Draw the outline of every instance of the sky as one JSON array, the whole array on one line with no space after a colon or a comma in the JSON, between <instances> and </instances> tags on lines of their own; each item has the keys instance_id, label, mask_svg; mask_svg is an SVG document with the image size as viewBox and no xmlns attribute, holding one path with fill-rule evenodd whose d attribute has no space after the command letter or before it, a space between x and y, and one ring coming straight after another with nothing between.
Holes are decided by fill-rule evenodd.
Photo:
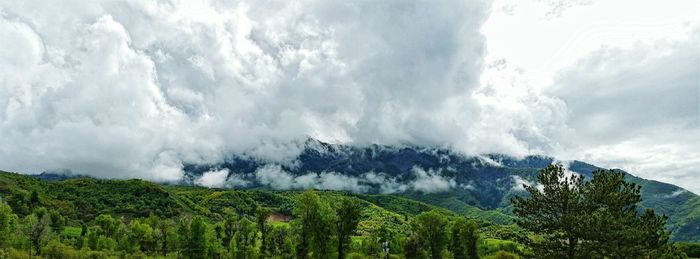
<instances>
[{"instance_id":1,"label":"sky","mask_svg":"<svg viewBox=\"0 0 700 259\"><path fill-rule=\"evenodd\" d=\"M359 1L282 0L246 1L145 1L141 0L65 1L58 5L45 0L0 1L0 170L30 173L63 169L99 177L136 178L174 182L182 177L182 163L214 163L233 153L245 152L272 161L292 160L299 151L299 141L311 137L327 142L352 145L383 144L412 144L446 147L468 155L500 153L516 156L544 154L563 160L582 160L602 167L620 168L642 177L672 183L700 194L700 141L700 1L579 0ZM220 171L198 181L213 186L228 172Z\"/></svg>"}]
</instances>

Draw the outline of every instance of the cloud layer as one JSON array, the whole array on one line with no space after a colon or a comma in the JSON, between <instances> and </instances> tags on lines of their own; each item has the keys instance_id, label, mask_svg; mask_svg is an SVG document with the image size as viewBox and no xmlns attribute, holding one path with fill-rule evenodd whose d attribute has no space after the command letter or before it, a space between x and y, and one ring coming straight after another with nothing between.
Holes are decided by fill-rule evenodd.
<instances>
[{"instance_id":1,"label":"cloud layer","mask_svg":"<svg viewBox=\"0 0 700 259\"><path fill-rule=\"evenodd\" d=\"M215 163L233 152L241 152L279 163L292 163L300 148L299 141L311 136L323 141L356 145L409 143L445 147L468 154L501 153L513 155L545 154L589 161L603 166L624 168L639 175L698 189L686 183L699 181L700 75L697 30L689 33L674 27L672 40L632 36L622 40L633 44L605 47L608 37L585 39L560 37L589 22L575 19L592 15L616 32L628 30L606 20L610 17L632 20L667 13L685 17L690 2L677 1L660 8L647 4L620 17L613 3L599 1L450 1L252 1L138 1L134 0L86 1L66 0L59 5L40 0L0 1L0 125L0 169L31 173L62 169L95 176L175 181L182 177L182 163ZM293 177L280 170L268 169L220 183L222 172L208 172L198 184L217 187L247 186L252 178L282 189L323 186L344 191L364 188L361 183L375 183L388 192L404 189L427 192L460 187L430 171L414 170L417 186L400 185L372 171L355 180L328 171ZM631 28L631 33L669 31L667 27ZM543 57L559 44L558 56ZM516 30L510 20L524 25ZM582 45L578 52L565 48ZM542 5L540 12L525 12ZM577 60L573 65L560 60Z\"/></svg>"},{"instance_id":2,"label":"cloud layer","mask_svg":"<svg viewBox=\"0 0 700 259\"><path fill-rule=\"evenodd\" d=\"M227 178L229 173L228 169L210 171L203 174L198 178L194 180L194 184L209 187L226 187L231 188L246 187L254 182L263 186L278 190L318 189L348 191L359 193L365 193L369 192L386 194L410 191L424 193L436 193L448 191L458 187L454 178L441 175L439 171L425 170L417 166L412 169L408 180L401 180L383 173L367 172L359 176L351 176L333 172L311 172L301 175L295 175L284 170L280 165L270 164L258 168L254 173L248 175L236 173ZM470 186L459 186L467 189L474 188Z\"/></svg>"},{"instance_id":3,"label":"cloud layer","mask_svg":"<svg viewBox=\"0 0 700 259\"><path fill-rule=\"evenodd\" d=\"M215 162L230 152L248 152L268 159L283 160L294 156L298 150L288 142L308 136L331 142L358 143L412 143L436 145L459 143L470 132L467 122L478 110L470 94L478 85L484 51L484 40L479 31L488 11L488 3L449 1L436 5L429 1L346 2L338 1L250 1L103 1L87 3L71 1L56 5L40 1L2 1L0 5L0 37L4 38L0 60L0 134L0 163L4 169L28 172L66 168L77 172L106 177L138 177L173 181L180 177L181 162Z\"/></svg>"}]
</instances>

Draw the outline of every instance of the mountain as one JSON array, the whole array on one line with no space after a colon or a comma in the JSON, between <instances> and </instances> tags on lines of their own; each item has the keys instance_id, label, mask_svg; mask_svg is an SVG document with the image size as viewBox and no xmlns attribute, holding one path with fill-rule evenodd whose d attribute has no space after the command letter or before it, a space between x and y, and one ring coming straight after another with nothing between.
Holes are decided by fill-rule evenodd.
<instances>
[{"instance_id":1,"label":"mountain","mask_svg":"<svg viewBox=\"0 0 700 259\"><path fill-rule=\"evenodd\" d=\"M208 174L226 174L217 185L237 189L254 189L267 188L289 190L311 188L336 190L367 194L391 194L443 208L461 214L475 215L502 224L508 224L512 217L510 200L514 195L523 193L522 184L535 184L538 171L557 160L547 156L530 156L519 158L495 154L476 156L467 156L449 149L422 147L410 145L396 146L371 145L366 147L359 147L331 144L309 139L301 147L301 151L297 157L283 162L270 162L245 154L232 155L221 164L185 164L185 185L210 185ZM626 179L642 186L643 207L653 208L658 212L668 216L668 227L672 232L672 239L686 241L700 241L700 197L678 186L640 178L627 173ZM564 163L569 171L591 178L593 171L602 168L580 161L571 161Z\"/></svg>"}]
</instances>

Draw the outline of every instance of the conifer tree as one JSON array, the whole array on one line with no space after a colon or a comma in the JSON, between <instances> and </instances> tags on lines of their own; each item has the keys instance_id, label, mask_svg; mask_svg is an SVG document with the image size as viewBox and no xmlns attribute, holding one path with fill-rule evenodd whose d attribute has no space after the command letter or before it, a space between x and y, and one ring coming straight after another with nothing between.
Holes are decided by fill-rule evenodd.
<instances>
[{"instance_id":1,"label":"conifer tree","mask_svg":"<svg viewBox=\"0 0 700 259\"><path fill-rule=\"evenodd\" d=\"M346 198L341 200L339 207L336 210L336 219L337 247L338 259L344 259L350 244L350 240L351 236L355 231L359 222L362 209L356 201Z\"/></svg>"}]
</instances>

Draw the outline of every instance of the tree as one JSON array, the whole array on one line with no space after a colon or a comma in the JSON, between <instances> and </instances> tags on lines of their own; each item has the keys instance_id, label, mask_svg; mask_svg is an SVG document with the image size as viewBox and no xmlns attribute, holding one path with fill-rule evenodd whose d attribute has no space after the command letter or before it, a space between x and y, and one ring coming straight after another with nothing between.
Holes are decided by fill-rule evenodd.
<instances>
[{"instance_id":1,"label":"tree","mask_svg":"<svg viewBox=\"0 0 700 259\"><path fill-rule=\"evenodd\" d=\"M446 229L448 222L444 215L441 214L435 210L419 214L415 219L414 228L418 236L423 239L423 243L426 248L431 259L438 259L442 258L442 253L446 246L447 246L448 240Z\"/></svg>"},{"instance_id":2,"label":"tree","mask_svg":"<svg viewBox=\"0 0 700 259\"><path fill-rule=\"evenodd\" d=\"M21 216L24 216L30 214L31 210L29 206L29 199L24 192L15 192L7 198L7 204L12 208L14 212Z\"/></svg>"},{"instance_id":3,"label":"tree","mask_svg":"<svg viewBox=\"0 0 700 259\"><path fill-rule=\"evenodd\" d=\"M221 240L224 247L228 248L234 235L237 230L238 218L236 212L230 208L226 208L224 211L224 220L218 224L218 235Z\"/></svg>"},{"instance_id":4,"label":"tree","mask_svg":"<svg viewBox=\"0 0 700 259\"><path fill-rule=\"evenodd\" d=\"M515 222L524 229L540 234L543 238L538 242L529 242L536 256L542 258L576 258L581 250L580 243L582 228L582 222L586 209L582 192L584 185L584 177L574 175L566 176L564 167L560 164L552 164L541 171L538 176L539 186L529 185L523 185L530 197L515 196L512 200L514 207L513 213L517 216Z\"/></svg>"},{"instance_id":5,"label":"tree","mask_svg":"<svg viewBox=\"0 0 700 259\"><path fill-rule=\"evenodd\" d=\"M25 232L29 240L29 253L32 254L34 250L39 254L41 248L50 240L51 234L50 223L50 219L48 215L44 215L40 220L33 214L29 214L24 220L23 224Z\"/></svg>"},{"instance_id":6,"label":"tree","mask_svg":"<svg viewBox=\"0 0 700 259\"><path fill-rule=\"evenodd\" d=\"M117 222L120 220L115 219L110 215L106 214L102 214L95 218L95 224L100 227L101 230L104 235L111 238L115 238L115 236L119 228L119 226L121 222Z\"/></svg>"},{"instance_id":7,"label":"tree","mask_svg":"<svg viewBox=\"0 0 700 259\"><path fill-rule=\"evenodd\" d=\"M593 173L593 179L587 183L584 193L588 209L584 221L585 227L584 238L590 241L586 248L596 256L611 258L642 258L655 253L668 245L669 235L665 230L666 217L657 215L652 209L647 209L642 215L638 215L639 208L637 204L642 201L640 192L641 187L635 184L624 181L624 173L612 170L600 170Z\"/></svg>"},{"instance_id":8,"label":"tree","mask_svg":"<svg viewBox=\"0 0 700 259\"><path fill-rule=\"evenodd\" d=\"M3 201L0 201L0 247L4 247L9 239L15 231L17 227L18 216L14 214L11 207Z\"/></svg>"},{"instance_id":9,"label":"tree","mask_svg":"<svg viewBox=\"0 0 700 259\"><path fill-rule=\"evenodd\" d=\"M292 233L288 225L271 225L270 232L268 236L268 249L269 253L272 258L292 258L294 255L292 237Z\"/></svg>"},{"instance_id":10,"label":"tree","mask_svg":"<svg viewBox=\"0 0 700 259\"><path fill-rule=\"evenodd\" d=\"M347 198L343 198L339 206L336 210L336 219L337 247L338 259L344 259L350 244L351 236L355 231L359 222L362 209L357 201Z\"/></svg>"},{"instance_id":11,"label":"tree","mask_svg":"<svg viewBox=\"0 0 700 259\"><path fill-rule=\"evenodd\" d=\"M477 245L478 239L477 226L475 222L461 217L454 221L451 231L451 238L450 249L455 259L475 259L479 258L478 255Z\"/></svg>"},{"instance_id":12,"label":"tree","mask_svg":"<svg viewBox=\"0 0 700 259\"><path fill-rule=\"evenodd\" d=\"M255 250L255 246L257 233L255 223L248 219L244 217L239 222L238 229L234 235L229 246L230 252L234 259L252 259L257 257L257 254Z\"/></svg>"},{"instance_id":13,"label":"tree","mask_svg":"<svg viewBox=\"0 0 700 259\"><path fill-rule=\"evenodd\" d=\"M147 252L151 252L155 251L153 236L153 230L150 225L143 223L139 220L132 220L128 227L128 233L125 237L128 241L129 247L128 251L132 252L140 249L141 250Z\"/></svg>"},{"instance_id":14,"label":"tree","mask_svg":"<svg viewBox=\"0 0 700 259\"><path fill-rule=\"evenodd\" d=\"M59 212L55 210L51 210L49 213L50 221L50 225L52 229L55 233L60 233L65 227L66 222L66 218L62 216Z\"/></svg>"},{"instance_id":15,"label":"tree","mask_svg":"<svg viewBox=\"0 0 700 259\"><path fill-rule=\"evenodd\" d=\"M31 208L35 208L41 205L41 200L37 191L35 190L34 189L31 193L29 201L29 204Z\"/></svg>"},{"instance_id":16,"label":"tree","mask_svg":"<svg viewBox=\"0 0 700 259\"><path fill-rule=\"evenodd\" d=\"M300 241L297 252L299 258L307 258L309 249L315 258L331 258L329 244L331 244L334 230L334 213L330 206L326 203L321 201L319 196L313 189L300 194L295 204L294 213L300 225Z\"/></svg>"},{"instance_id":17,"label":"tree","mask_svg":"<svg viewBox=\"0 0 700 259\"><path fill-rule=\"evenodd\" d=\"M185 251L188 258L199 258L207 254L207 226L203 218L197 216L192 219L190 226L190 231Z\"/></svg>"},{"instance_id":18,"label":"tree","mask_svg":"<svg viewBox=\"0 0 700 259\"><path fill-rule=\"evenodd\" d=\"M255 215L256 223L258 230L261 234L261 241L260 252L261 256L265 257L269 254L267 253L268 247L267 243L268 227L267 220L271 213L269 209L259 206L255 209Z\"/></svg>"},{"instance_id":19,"label":"tree","mask_svg":"<svg viewBox=\"0 0 700 259\"><path fill-rule=\"evenodd\" d=\"M422 244L421 240L417 235L416 233L411 233L404 241L404 257L407 259L418 259L423 258L425 257L422 250L421 251Z\"/></svg>"},{"instance_id":20,"label":"tree","mask_svg":"<svg viewBox=\"0 0 700 259\"><path fill-rule=\"evenodd\" d=\"M153 242L154 249L158 249L160 251L161 255L166 256L169 251L173 249L170 244L173 240L173 230L175 223L170 219L161 219L156 216L152 215L146 220L153 230Z\"/></svg>"},{"instance_id":21,"label":"tree","mask_svg":"<svg viewBox=\"0 0 700 259\"><path fill-rule=\"evenodd\" d=\"M524 186L530 197L516 196L513 200L514 212L518 217L516 224L541 236L540 241L531 243L536 256L547 258L559 257L564 258L639 258L665 256L675 253L669 241L669 234L665 229L666 217L657 215L650 209L639 215L638 203L642 201L640 193L641 187L624 181L625 173L613 170L596 170L590 182L585 182L582 176L566 176L562 165L551 165L541 171L538 177L541 188L533 186Z\"/></svg>"}]
</instances>

